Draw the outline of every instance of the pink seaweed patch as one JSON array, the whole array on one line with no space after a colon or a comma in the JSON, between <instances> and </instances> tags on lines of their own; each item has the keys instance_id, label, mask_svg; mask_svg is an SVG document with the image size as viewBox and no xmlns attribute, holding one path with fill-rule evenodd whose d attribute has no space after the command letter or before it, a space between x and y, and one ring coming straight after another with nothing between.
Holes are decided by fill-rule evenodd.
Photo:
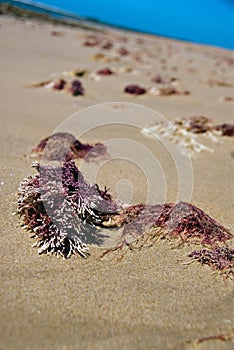
<instances>
[{"instance_id":1,"label":"pink seaweed patch","mask_svg":"<svg viewBox=\"0 0 234 350\"><path fill-rule=\"evenodd\" d=\"M73 161L66 161L60 166L43 166L36 164L35 166L39 174L32 177L28 177L20 184L18 196L18 206L17 213L22 217L23 223L33 234L33 238L37 238L34 246L38 247L39 254L45 253L49 255L54 254L67 258L78 252L81 256L86 257L88 250L86 243L92 239L96 243L102 242L102 235L98 234L94 227L99 226L111 215L117 211L117 205L107 190L101 191L95 183L94 185L87 183Z\"/></svg>"},{"instance_id":2,"label":"pink seaweed patch","mask_svg":"<svg viewBox=\"0 0 234 350\"><path fill-rule=\"evenodd\" d=\"M124 90L125 93L136 95L141 95L146 93L146 89L142 87L137 85L132 84L127 86L126 86Z\"/></svg>"},{"instance_id":3,"label":"pink seaweed patch","mask_svg":"<svg viewBox=\"0 0 234 350\"><path fill-rule=\"evenodd\" d=\"M97 71L98 76L99 75L104 75L105 76L112 75L115 73L109 68L104 68Z\"/></svg>"},{"instance_id":4,"label":"pink seaweed patch","mask_svg":"<svg viewBox=\"0 0 234 350\"><path fill-rule=\"evenodd\" d=\"M106 147L104 144L99 143L92 145L88 144L84 144L75 138L72 134L64 132L59 132L43 139L39 143L36 147L32 149L31 154L34 157L38 156L39 158L43 156L43 160L60 160L80 158L83 159L85 158L86 161L96 161L102 158L104 158L108 155Z\"/></svg>"},{"instance_id":5,"label":"pink seaweed patch","mask_svg":"<svg viewBox=\"0 0 234 350\"><path fill-rule=\"evenodd\" d=\"M228 276L230 276L230 275L234 277L234 249L230 249L229 247L218 247L214 249L207 249L203 248L202 250L199 250L191 252L188 256L195 260L196 260L202 264L206 264L213 268L213 269L218 270L222 272Z\"/></svg>"},{"instance_id":6,"label":"pink seaweed patch","mask_svg":"<svg viewBox=\"0 0 234 350\"><path fill-rule=\"evenodd\" d=\"M68 89L68 90L73 96L84 95L84 89L82 84L79 80L75 79L70 83L70 85Z\"/></svg>"},{"instance_id":7,"label":"pink seaweed patch","mask_svg":"<svg viewBox=\"0 0 234 350\"><path fill-rule=\"evenodd\" d=\"M215 126L216 131L217 130L220 130L221 131L223 136L234 136L234 124L229 124L225 123L220 125Z\"/></svg>"},{"instance_id":8,"label":"pink seaweed patch","mask_svg":"<svg viewBox=\"0 0 234 350\"><path fill-rule=\"evenodd\" d=\"M139 205L127 208L122 211L116 219L117 224L120 226L124 225L123 237L129 235L141 236L145 231L154 228L158 228L162 229L159 234L167 238L178 238L185 242L189 240L195 243L214 246L218 243L225 242L234 236L224 227L198 207L186 202L180 202L178 203L168 203L161 205Z\"/></svg>"}]
</instances>

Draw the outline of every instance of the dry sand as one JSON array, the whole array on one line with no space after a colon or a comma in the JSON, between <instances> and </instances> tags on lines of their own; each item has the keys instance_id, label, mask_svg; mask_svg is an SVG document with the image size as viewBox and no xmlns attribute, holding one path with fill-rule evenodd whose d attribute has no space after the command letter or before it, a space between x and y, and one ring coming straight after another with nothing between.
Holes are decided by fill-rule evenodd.
<instances>
[{"instance_id":1,"label":"dry sand","mask_svg":"<svg viewBox=\"0 0 234 350\"><path fill-rule=\"evenodd\" d=\"M141 104L156 110L169 119L191 115L207 115L217 123L233 122L233 102L222 102L222 96L234 96L233 52L122 31L109 30L105 34L111 41L120 45L121 37L128 37L128 42L122 44L132 52L138 50L143 62L134 60L133 54L116 62L107 62L91 59L100 49L87 47L82 44L89 33L78 29L72 29L34 22L17 20L10 17L0 17L0 32L1 52L0 57L1 81L0 90L1 121L0 135L2 148L0 176L1 214L0 256L1 260L1 286L0 349L205 349L234 349L234 337L233 282L213 273L209 267L195 263L186 268L183 263L189 259L185 257L194 247L187 245L174 250L168 242L160 241L152 247L129 253L119 262L117 253L111 253L102 260L97 259L101 252L100 248L91 247L91 257L85 260L74 256L66 261L55 257L39 256L31 245L33 241L28 233L20 227L17 216L13 216L15 195L20 181L32 171L30 165L31 161L26 155L41 139L54 131L58 125L75 112L98 103L117 101ZM193 161L194 185L191 201L233 231L233 179L234 173L233 140L225 138L218 144L210 143L215 153L202 153ZM62 92L56 92L43 88L25 88L26 83L47 79L76 68L94 71L108 66L119 71L114 76L104 77L99 81L81 78L86 90L85 96L74 97ZM179 78L183 84L181 88L191 91L190 96L155 96L151 94L135 97L123 93L124 86L131 83L137 83L146 87L156 86L150 79L157 74ZM144 200L144 191L141 184L141 173L134 172L134 165L120 162L116 166L104 169L102 176L97 177L100 185L110 184L115 194L115 181L128 176L133 185L134 194L133 202ZM117 137L133 138L156 154L155 140L143 138L139 133L113 128L109 130L104 128L95 134L84 136L82 140L94 142ZM162 156L164 170L169 173L167 199L174 199L178 185L173 176L169 160ZM204 337L215 336L223 332L230 340L208 340L196 345L195 340ZM211 86L207 83L209 79L228 82L231 86ZM130 67L136 69L136 74L119 72L120 67ZM64 33L61 37L51 35L53 30ZM137 38L145 39L145 43L135 42Z\"/></svg>"}]
</instances>

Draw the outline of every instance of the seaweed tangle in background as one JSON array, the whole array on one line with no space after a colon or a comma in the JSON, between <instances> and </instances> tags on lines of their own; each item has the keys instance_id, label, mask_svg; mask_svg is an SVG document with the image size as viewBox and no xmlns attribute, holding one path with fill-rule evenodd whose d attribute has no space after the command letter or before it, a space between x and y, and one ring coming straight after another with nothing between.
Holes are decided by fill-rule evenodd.
<instances>
[{"instance_id":1,"label":"seaweed tangle in background","mask_svg":"<svg viewBox=\"0 0 234 350\"><path fill-rule=\"evenodd\" d=\"M106 237L100 232L99 228L123 228L119 239L113 248L105 250L103 256L108 252L119 250L125 246L135 248L140 240L142 248L148 240L153 244L157 238L179 239L181 244L188 242L194 243L204 246L209 246L209 250L205 249L190 253L191 258L210 265L214 269L224 272L233 273L233 251L225 243L233 237L230 232L198 207L186 202L146 205L140 204L124 208L113 199L106 188L102 192L96 184L89 184L85 179L72 160L67 160L60 166L51 166L34 164L39 174L26 178L19 187L17 213L22 217L23 223L33 234L36 239L34 246L38 247L38 253L56 254L68 259L73 254L78 253L85 258L88 253L88 244L93 243L101 245Z\"/></svg>"},{"instance_id":2,"label":"seaweed tangle in background","mask_svg":"<svg viewBox=\"0 0 234 350\"><path fill-rule=\"evenodd\" d=\"M54 160L69 160L78 158L83 159L87 161L95 161L108 157L107 149L105 145L101 143L97 143L93 145L87 144L82 143L71 134L66 132L59 132L43 139L39 143L36 147L32 149L31 154L32 157L39 157L49 161Z\"/></svg>"},{"instance_id":3,"label":"seaweed tangle in background","mask_svg":"<svg viewBox=\"0 0 234 350\"><path fill-rule=\"evenodd\" d=\"M214 124L211 119L210 119L205 116L193 116L173 120L170 123L166 122L160 122L150 126L146 127L142 130L142 134L148 137L157 136L161 135L181 147L181 153L185 153L185 148L192 157L195 153L199 153L202 151L208 151L212 152L212 149L211 149L196 139L200 135L208 137L212 142L218 142L218 136L225 136L234 137L234 124L230 124L226 123L222 124Z\"/></svg>"}]
</instances>

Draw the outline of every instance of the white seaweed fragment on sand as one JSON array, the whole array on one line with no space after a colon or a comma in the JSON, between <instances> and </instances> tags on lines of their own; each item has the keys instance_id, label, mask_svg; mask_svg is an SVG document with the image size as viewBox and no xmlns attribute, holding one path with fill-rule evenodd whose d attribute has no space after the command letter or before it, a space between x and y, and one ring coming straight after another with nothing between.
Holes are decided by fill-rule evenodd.
<instances>
[{"instance_id":1,"label":"white seaweed fragment on sand","mask_svg":"<svg viewBox=\"0 0 234 350\"><path fill-rule=\"evenodd\" d=\"M160 122L156 124L143 128L141 132L144 136L149 137L166 138L174 144L180 146L180 152L184 155L188 153L193 158L195 158L195 155L204 151L213 152L213 149L207 146L201 142L197 140L198 135L204 137L209 138L211 141L216 143L219 142L217 137L220 133L211 126L211 122L208 118L201 116L196 116L187 118L177 119L169 123L167 122Z\"/></svg>"}]
</instances>

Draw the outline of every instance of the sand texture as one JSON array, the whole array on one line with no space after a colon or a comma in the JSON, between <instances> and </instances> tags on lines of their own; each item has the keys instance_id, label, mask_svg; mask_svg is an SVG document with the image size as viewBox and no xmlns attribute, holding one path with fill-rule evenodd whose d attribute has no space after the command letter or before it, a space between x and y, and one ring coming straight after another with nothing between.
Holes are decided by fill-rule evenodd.
<instances>
[{"instance_id":1,"label":"sand texture","mask_svg":"<svg viewBox=\"0 0 234 350\"><path fill-rule=\"evenodd\" d=\"M90 257L84 260L79 256L72 256L69 260L58 259L54 256L38 255L29 233L20 226L19 217L11 215L16 209L14 203L20 181L27 175L35 173L31 166L30 151L40 140L54 132L69 116L90 106L110 102L115 103L97 108L91 123L111 115L109 122L115 123L115 107L119 116L122 108L127 122L134 120L135 107L125 103L137 104L154 109L168 120L189 116L200 115L209 116L217 125L226 122L233 123L234 93L234 53L230 51L118 30L106 29L102 32L83 30L30 21L24 21L5 16L0 16L0 69L1 73L0 92L1 115L0 119L1 161L0 175L1 219L0 251L1 271L0 306L0 349L163 349L234 349L234 282L216 273L208 266L196 263L186 266L187 256L196 246L186 244L178 247L178 243L159 240L151 247L135 251L127 251L123 258L120 252L112 252L99 259L103 249L90 245ZM234 145L232 137L219 137L217 143L208 138L204 142L214 152L201 152L191 161L193 172L191 202L201 208L234 233L233 218ZM178 197L178 181L175 164L160 142L144 136L133 126L110 124L87 132L80 136L83 142L104 142L110 139L130 139L143 146L157 158L165 174L167 188L165 198L158 197L161 187L157 182L157 175L150 165L145 175L154 180L155 193L150 193L148 200L151 204L158 200L175 201ZM126 157L126 147L124 141L118 143L117 161L107 163L97 171L98 164L86 170L92 180L93 168L97 175L94 180L103 188L106 184L117 197L116 183L121 179L126 179L131 183L133 194L131 203L135 204L146 201L147 181L136 159L140 162L141 154L132 146ZM74 71L87 71L83 77L77 77L85 88L83 96L73 96L67 90L55 91L49 87L28 87L32 84L47 80L74 79ZM161 97L158 88L166 87L151 80L158 75L165 79L175 78L173 87L180 93ZM138 84L146 89L146 93L138 96L124 93L124 88L129 84ZM140 114L136 117L142 127L151 119L135 108ZM121 199L128 201L130 195L123 188L118 190ZM115 73L108 75L96 74L102 68L108 68ZM101 41L92 46L83 45L96 37ZM77 127L87 131L85 116ZM110 42L114 45L109 48L101 47Z\"/></svg>"}]
</instances>

